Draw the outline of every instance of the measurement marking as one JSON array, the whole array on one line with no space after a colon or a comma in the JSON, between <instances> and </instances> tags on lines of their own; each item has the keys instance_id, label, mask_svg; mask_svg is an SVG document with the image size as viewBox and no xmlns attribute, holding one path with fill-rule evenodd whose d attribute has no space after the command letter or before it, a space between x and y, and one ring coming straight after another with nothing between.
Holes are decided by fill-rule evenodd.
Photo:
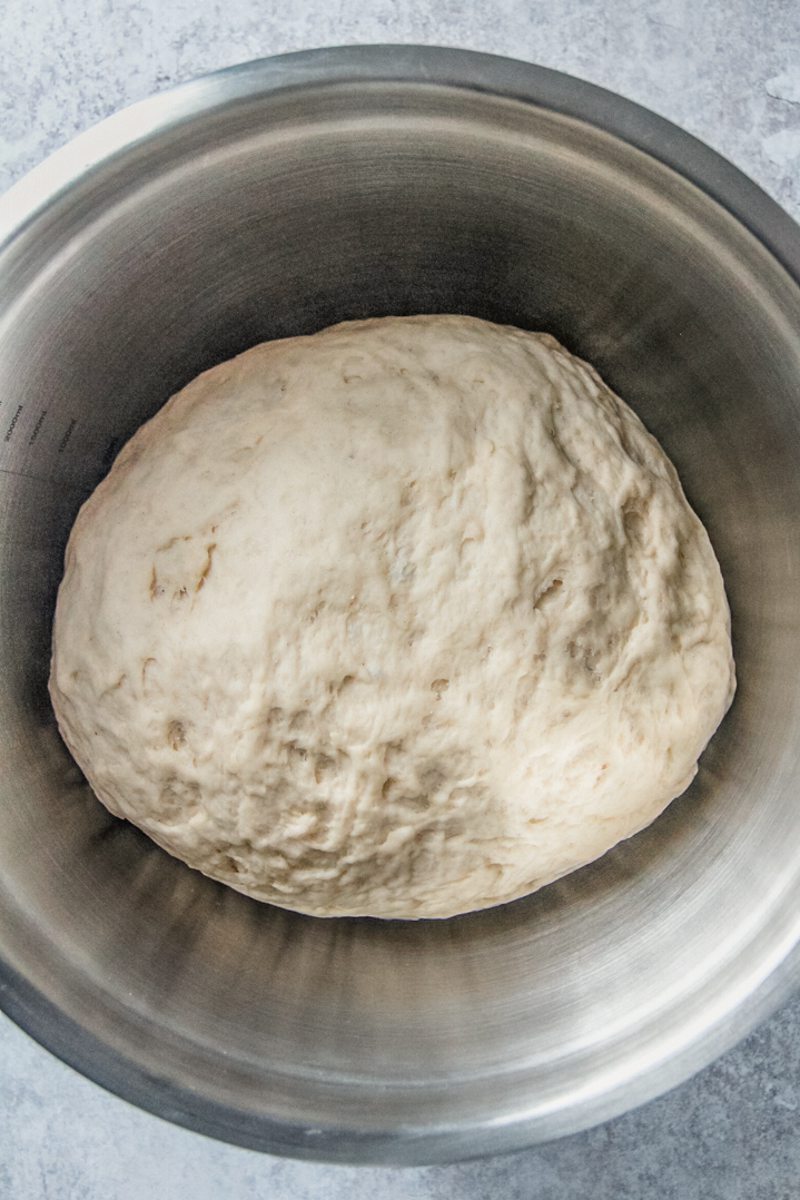
<instances>
[{"instance_id":1,"label":"measurement marking","mask_svg":"<svg viewBox=\"0 0 800 1200\"><path fill-rule=\"evenodd\" d=\"M12 436L24 406L19 404L7 430L5 436L4 440L7 444Z\"/></svg>"},{"instance_id":2,"label":"measurement marking","mask_svg":"<svg viewBox=\"0 0 800 1200\"><path fill-rule=\"evenodd\" d=\"M77 424L77 420L73 417L70 421L58 447L58 454L63 453L67 446L74 430Z\"/></svg>"},{"instance_id":3,"label":"measurement marking","mask_svg":"<svg viewBox=\"0 0 800 1200\"><path fill-rule=\"evenodd\" d=\"M37 420L29 439L29 445L33 444L37 438L48 412L48 409L44 408L41 412Z\"/></svg>"}]
</instances>

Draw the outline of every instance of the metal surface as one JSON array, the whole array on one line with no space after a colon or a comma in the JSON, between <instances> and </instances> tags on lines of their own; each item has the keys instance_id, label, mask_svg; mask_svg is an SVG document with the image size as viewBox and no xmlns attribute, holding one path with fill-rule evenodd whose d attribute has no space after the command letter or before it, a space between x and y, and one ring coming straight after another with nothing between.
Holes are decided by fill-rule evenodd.
<instances>
[{"instance_id":1,"label":"metal surface","mask_svg":"<svg viewBox=\"0 0 800 1200\"><path fill-rule=\"evenodd\" d=\"M748 1030L786 994L800 966L800 737L800 235L786 215L724 161L662 120L584 83L519 63L454 51L393 47L318 51L245 66L191 83L120 114L59 152L0 201L0 1003L41 1042L102 1084L166 1118L248 1146L319 1159L404 1163L464 1157L552 1138L616 1114L681 1081ZM174 389L204 368L263 338L309 331L345 317L454 310L550 331L597 366L665 444L714 540L730 592L740 687L734 708L706 754L696 784L654 826L587 869L509 907L436 924L312 920L258 905L184 868L95 803L58 739L46 693L50 621L65 539L79 503L105 471L117 447Z\"/></svg>"}]
</instances>

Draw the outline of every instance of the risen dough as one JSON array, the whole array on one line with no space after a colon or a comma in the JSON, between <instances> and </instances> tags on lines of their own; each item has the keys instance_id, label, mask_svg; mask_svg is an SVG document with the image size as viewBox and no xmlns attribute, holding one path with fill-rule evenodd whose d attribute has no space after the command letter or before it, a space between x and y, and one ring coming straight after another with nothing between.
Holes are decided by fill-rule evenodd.
<instances>
[{"instance_id":1,"label":"risen dough","mask_svg":"<svg viewBox=\"0 0 800 1200\"><path fill-rule=\"evenodd\" d=\"M190 865L256 898L311 914L440 917L511 900L595 858L654 819L691 782L699 755L730 704L734 685L728 610L719 568L705 531L685 500L673 466L630 409L552 338L458 316L353 321L310 336L264 344L197 377L135 435L78 516L69 544L56 615L51 693L63 736L101 801Z\"/></svg>"}]
</instances>

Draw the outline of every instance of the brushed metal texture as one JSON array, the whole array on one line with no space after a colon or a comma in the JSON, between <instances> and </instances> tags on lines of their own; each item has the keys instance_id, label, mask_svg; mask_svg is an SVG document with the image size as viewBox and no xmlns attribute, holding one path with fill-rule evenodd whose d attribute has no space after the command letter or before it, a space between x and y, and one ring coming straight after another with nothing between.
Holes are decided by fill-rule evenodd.
<instances>
[{"instance_id":1,"label":"brushed metal texture","mask_svg":"<svg viewBox=\"0 0 800 1200\"><path fill-rule=\"evenodd\" d=\"M730 165L670 124L600 89L530 65L459 51L397 46L323 50L258 62L197 80L118 114L57 153L0 200L0 1005L38 1040L101 1084L168 1119L250 1147L332 1161L419 1163L473 1156L553 1138L610 1117L682 1081L768 1014L798 978L800 920L800 235L788 216ZM424 312L461 312L551 332L595 365L664 444L715 544L731 599L740 691L689 792L649 829L590 866L522 902L445 922L318 921L259 905L188 870L96 803L59 739L46 692L51 617L66 536L79 506L133 430L197 372L263 339L313 330L344 318Z\"/></svg>"}]
</instances>

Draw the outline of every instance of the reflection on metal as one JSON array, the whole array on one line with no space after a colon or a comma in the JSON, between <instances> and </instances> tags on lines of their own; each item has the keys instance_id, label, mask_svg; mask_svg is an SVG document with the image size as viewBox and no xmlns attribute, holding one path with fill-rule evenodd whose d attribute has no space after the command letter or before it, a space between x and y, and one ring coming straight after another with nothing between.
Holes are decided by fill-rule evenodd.
<instances>
[{"instance_id":1,"label":"reflection on metal","mask_svg":"<svg viewBox=\"0 0 800 1200\"><path fill-rule=\"evenodd\" d=\"M36 1037L103 1085L172 1120L252 1147L333 1160L416 1162L475 1155L557 1136L613 1115L680 1081L753 1026L784 995L797 968L800 931L800 538L800 236L786 215L734 169L676 128L622 100L558 74L487 56L404 46L320 51L257 63L196 81L120 114L61 150L0 202L0 1004ZM260 906L189 871L94 802L57 737L46 694L50 620L66 536L80 502L103 474L120 443L177 388L204 368L258 341L360 316L454 310L551 332L596 366L663 442L712 537L729 586L740 686L734 707L708 751L695 784L655 825L596 864L517 904L443 923L319 921Z\"/></svg>"}]
</instances>

